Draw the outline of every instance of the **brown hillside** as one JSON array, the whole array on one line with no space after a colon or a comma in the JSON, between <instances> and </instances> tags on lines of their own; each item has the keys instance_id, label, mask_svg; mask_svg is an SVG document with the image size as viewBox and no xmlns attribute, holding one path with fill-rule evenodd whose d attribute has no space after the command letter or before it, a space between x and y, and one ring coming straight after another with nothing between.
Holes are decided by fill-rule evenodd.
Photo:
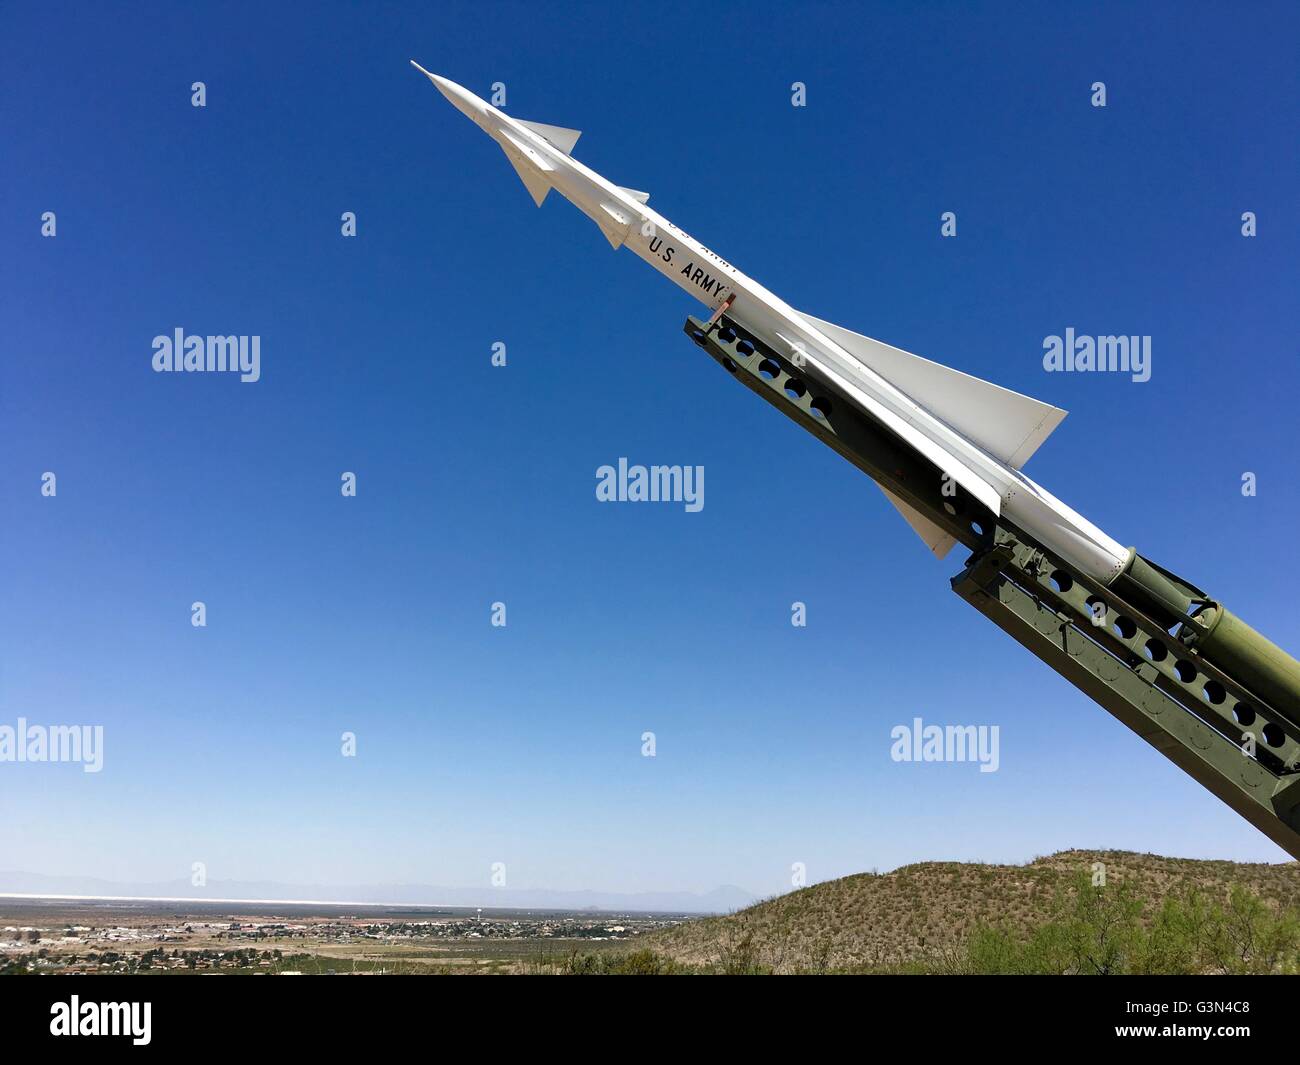
<instances>
[{"instance_id":1,"label":"brown hillside","mask_svg":"<svg viewBox=\"0 0 1300 1065\"><path fill-rule=\"evenodd\" d=\"M944 862L918 863L884 874L860 874L818 884L758 904L730 916L693 921L646 937L644 944L660 954L689 965L725 966L740 952L773 971L820 970L900 965L944 956L960 949L977 926L998 926L1023 935L1048 919L1063 893L1069 892L1081 871L1091 874L1095 862L1104 863L1107 885L1129 883L1152 912L1167 895L1194 886L1215 900L1226 900L1231 885L1242 886L1270 903L1287 908L1300 907L1300 864L1251 864L1171 858L1130 852L1072 850L1037 859L1024 866Z\"/></svg>"}]
</instances>

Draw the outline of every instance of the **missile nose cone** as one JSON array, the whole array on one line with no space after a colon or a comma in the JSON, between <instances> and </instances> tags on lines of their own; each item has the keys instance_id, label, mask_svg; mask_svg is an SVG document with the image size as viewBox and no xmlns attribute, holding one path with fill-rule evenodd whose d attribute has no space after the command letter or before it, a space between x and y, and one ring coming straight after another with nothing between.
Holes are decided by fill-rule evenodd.
<instances>
[{"instance_id":1,"label":"missile nose cone","mask_svg":"<svg viewBox=\"0 0 1300 1065\"><path fill-rule=\"evenodd\" d=\"M429 78L442 95L458 109L473 120L483 113L484 104L478 97L453 81L430 72L411 59L411 65Z\"/></svg>"}]
</instances>

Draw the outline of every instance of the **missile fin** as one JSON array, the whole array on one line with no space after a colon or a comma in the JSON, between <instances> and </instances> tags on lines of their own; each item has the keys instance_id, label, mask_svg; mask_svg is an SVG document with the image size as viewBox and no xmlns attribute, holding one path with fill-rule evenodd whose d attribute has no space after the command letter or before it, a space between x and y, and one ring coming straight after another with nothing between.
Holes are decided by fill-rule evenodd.
<instances>
[{"instance_id":1,"label":"missile fin","mask_svg":"<svg viewBox=\"0 0 1300 1065\"><path fill-rule=\"evenodd\" d=\"M894 347L831 323L803 314L812 325L958 432L1013 468L1019 469L1067 415L1062 409Z\"/></svg>"},{"instance_id":2,"label":"missile fin","mask_svg":"<svg viewBox=\"0 0 1300 1065\"><path fill-rule=\"evenodd\" d=\"M642 204L647 203L650 197L649 192L640 191L625 187L620 187L621 191L633 199Z\"/></svg>"},{"instance_id":3,"label":"missile fin","mask_svg":"<svg viewBox=\"0 0 1300 1065\"><path fill-rule=\"evenodd\" d=\"M613 248L617 249L623 244L631 231L633 220L622 210L618 207L602 203L597 211L591 215Z\"/></svg>"},{"instance_id":4,"label":"missile fin","mask_svg":"<svg viewBox=\"0 0 1300 1065\"><path fill-rule=\"evenodd\" d=\"M514 120L540 136L559 151L566 155L570 155L577 141L581 135L581 131L540 123L518 119Z\"/></svg>"},{"instance_id":5,"label":"missile fin","mask_svg":"<svg viewBox=\"0 0 1300 1065\"><path fill-rule=\"evenodd\" d=\"M956 539L906 502L881 485L881 491L899 512L926 545L939 559L943 559L956 543Z\"/></svg>"},{"instance_id":6,"label":"missile fin","mask_svg":"<svg viewBox=\"0 0 1300 1065\"><path fill-rule=\"evenodd\" d=\"M553 169L540 154L505 131L502 131L502 138L498 143L528 190L536 205L540 207L548 194L551 187L546 175L547 170Z\"/></svg>"},{"instance_id":7,"label":"missile fin","mask_svg":"<svg viewBox=\"0 0 1300 1065\"><path fill-rule=\"evenodd\" d=\"M893 412L861 390L853 386L863 407L909 446L914 448L963 488L995 515L1001 515L1002 501L999 492L971 467L930 438L908 419ZM789 349L792 357L798 355L807 359L815 366L819 365L817 353L804 350L808 346L775 330L774 336ZM744 312L738 313L733 309L729 316L754 333L761 334L761 326L753 323L746 325L748 316ZM805 314L803 318L822 327L831 326Z\"/></svg>"}]
</instances>

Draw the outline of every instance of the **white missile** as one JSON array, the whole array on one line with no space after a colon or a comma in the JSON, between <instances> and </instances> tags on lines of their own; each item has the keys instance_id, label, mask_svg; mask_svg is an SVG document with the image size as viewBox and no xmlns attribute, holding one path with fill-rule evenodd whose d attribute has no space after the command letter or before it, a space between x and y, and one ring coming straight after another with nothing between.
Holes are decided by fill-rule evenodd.
<instances>
[{"instance_id":1,"label":"white missile","mask_svg":"<svg viewBox=\"0 0 1300 1065\"><path fill-rule=\"evenodd\" d=\"M809 372L828 381L901 440L931 461L992 512L1009 520L1094 579L1106 585L1123 571L1132 553L1024 475L1020 469L1065 416L1066 411L889 345L794 309L647 206L649 194L614 185L570 156L580 131L512 118L456 83L429 72L411 60L456 108L482 128L502 149L538 207L553 188L596 223L614 248L626 247L717 313L725 308L728 317ZM943 558L955 543L954 538L904 501L885 493L935 554Z\"/></svg>"}]
</instances>

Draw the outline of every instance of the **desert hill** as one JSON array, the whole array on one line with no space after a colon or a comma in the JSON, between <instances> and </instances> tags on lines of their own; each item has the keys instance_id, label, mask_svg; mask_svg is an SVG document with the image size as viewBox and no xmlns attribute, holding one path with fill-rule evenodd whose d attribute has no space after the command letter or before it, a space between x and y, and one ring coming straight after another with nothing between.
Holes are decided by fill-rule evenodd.
<instances>
[{"instance_id":1,"label":"desert hill","mask_svg":"<svg viewBox=\"0 0 1300 1065\"><path fill-rule=\"evenodd\" d=\"M947 862L918 863L884 874L858 874L804 888L726 916L696 920L647 936L640 944L667 965L714 971L813 972L857 970L978 971L1217 971L1279 971L1300 964L1300 863L1254 864L1172 858L1128 852L1068 850L1018 866Z\"/></svg>"}]
</instances>

